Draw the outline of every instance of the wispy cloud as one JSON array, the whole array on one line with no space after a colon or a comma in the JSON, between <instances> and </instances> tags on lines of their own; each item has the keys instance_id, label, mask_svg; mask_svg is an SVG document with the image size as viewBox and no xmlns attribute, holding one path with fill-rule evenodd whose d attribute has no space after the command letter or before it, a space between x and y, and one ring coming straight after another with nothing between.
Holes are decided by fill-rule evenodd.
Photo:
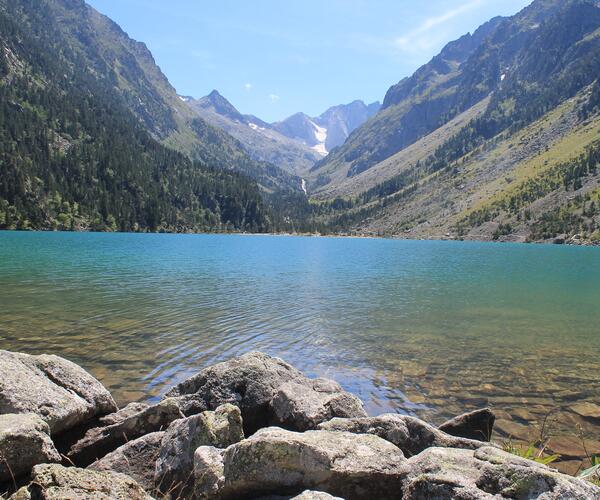
<instances>
[{"instance_id":1,"label":"wispy cloud","mask_svg":"<svg viewBox=\"0 0 600 500\"><path fill-rule=\"evenodd\" d=\"M418 27L402 36L399 37L394 40L394 45L403 52L414 53L420 52L429 49L439 43L439 36L432 35L431 31L435 28L440 26L466 12L482 5L483 0L471 0L465 3L447 11L437 16L434 16L424 20Z\"/></svg>"},{"instance_id":2,"label":"wispy cloud","mask_svg":"<svg viewBox=\"0 0 600 500\"><path fill-rule=\"evenodd\" d=\"M276 102L280 101L281 97L275 94L271 94L270 93L269 98L272 103L276 103Z\"/></svg>"},{"instance_id":3,"label":"wispy cloud","mask_svg":"<svg viewBox=\"0 0 600 500\"><path fill-rule=\"evenodd\" d=\"M251 83L246 83L244 86L245 90L247 91L251 91L253 87Z\"/></svg>"}]
</instances>

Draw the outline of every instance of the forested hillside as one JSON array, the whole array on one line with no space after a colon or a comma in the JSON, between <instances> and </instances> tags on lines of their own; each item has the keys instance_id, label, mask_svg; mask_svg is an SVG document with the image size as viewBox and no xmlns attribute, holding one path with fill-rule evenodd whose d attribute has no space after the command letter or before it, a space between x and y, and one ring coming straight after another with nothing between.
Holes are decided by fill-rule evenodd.
<instances>
[{"instance_id":1,"label":"forested hillside","mask_svg":"<svg viewBox=\"0 0 600 500\"><path fill-rule=\"evenodd\" d=\"M147 132L142 114L132 114L125 95L115 91L115 73L90 64L90 60L69 42L52 22L53 16L45 1L30 0L0 1L0 228L79 229L110 230L217 230L226 229L266 231L272 226L257 184L231 169L220 168L212 160L193 162L187 157L162 145L155 140L174 126L169 117L155 114L156 109L147 109L149 118L155 122L153 137ZM63 2L68 7L79 8L83 2L72 0ZM208 147L216 147L214 142L207 142ZM85 29L79 34L85 40Z\"/></svg>"}]
</instances>

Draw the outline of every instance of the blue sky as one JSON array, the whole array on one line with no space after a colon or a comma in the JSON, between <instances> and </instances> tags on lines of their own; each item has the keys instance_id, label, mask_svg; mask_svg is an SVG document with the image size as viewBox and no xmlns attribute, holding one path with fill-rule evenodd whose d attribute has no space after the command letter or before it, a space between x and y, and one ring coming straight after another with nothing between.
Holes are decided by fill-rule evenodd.
<instances>
[{"instance_id":1,"label":"blue sky","mask_svg":"<svg viewBox=\"0 0 600 500\"><path fill-rule=\"evenodd\" d=\"M267 121L280 120L300 110L314 117L330 106L362 99L368 102L382 100L388 88L429 60L448 42L474 29L495 15L512 15L528 4L531 0L215 0L87 0L90 4L117 22L130 36L147 44L159 65L180 94L201 97L216 88L243 113L252 113Z\"/></svg>"}]
</instances>

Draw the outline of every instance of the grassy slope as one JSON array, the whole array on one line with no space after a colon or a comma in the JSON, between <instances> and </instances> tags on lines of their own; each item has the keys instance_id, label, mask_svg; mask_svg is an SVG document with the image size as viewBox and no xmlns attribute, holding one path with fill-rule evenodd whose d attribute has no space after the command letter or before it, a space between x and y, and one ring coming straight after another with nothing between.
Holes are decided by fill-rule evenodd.
<instances>
[{"instance_id":1,"label":"grassy slope","mask_svg":"<svg viewBox=\"0 0 600 500\"><path fill-rule=\"evenodd\" d=\"M505 137L501 135L459 161L458 173L440 172L420 181L418 189L409 196L389 205L369 221L356 227L360 232L374 232L401 235L407 237L442 238L449 235L455 236L455 225L472 213L490 207L500 201L505 200L526 181L544 175L559 163L578 156L588 146L600 137L600 117L596 116L582 123L577 120L577 107L582 95L565 103L513 136ZM467 227L466 238L481 239L491 239L499 224L511 222L514 230L503 239L526 240L530 231L527 223L516 221L502 213L479 227ZM531 208L534 217L569 202L578 194L584 194L598 187L598 178L592 176L586 179L580 193L561 192L553 193L534 203Z\"/></svg>"}]
</instances>

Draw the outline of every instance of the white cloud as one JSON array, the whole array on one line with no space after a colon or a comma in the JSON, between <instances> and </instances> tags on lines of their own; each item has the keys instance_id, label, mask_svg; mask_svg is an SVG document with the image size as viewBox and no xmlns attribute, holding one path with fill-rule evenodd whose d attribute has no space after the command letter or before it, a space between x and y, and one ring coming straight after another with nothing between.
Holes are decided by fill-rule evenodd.
<instances>
[{"instance_id":1,"label":"white cloud","mask_svg":"<svg viewBox=\"0 0 600 500\"><path fill-rule=\"evenodd\" d=\"M269 97L272 103L276 103L276 102L280 101L281 97L275 94L270 94Z\"/></svg>"},{"instance_id":2,"label":"white cloud","mask_svg":"<svg viewBox=\"0 0 600 500\"><path fill-rule=\"evenodd\" d=\"M403 51L412 53L419 52L429 49L438 44L438 36L432 36L430 32L432 29L444 24L454 18L464 13L481 5L483 0L472 0L465 3L443 13L438 16L431 17L427 19L419 26L410 32L402 36L395 39L394 43L396 47Z\"/></svg>"},{"instance_id":3,"label":"white cloud","mask_svg":"<svg viewBox=\"0 0 600 500\"><path fill-rule=\"evenodd\" d=\"M244 86L244 88L248 91L252 90L253 87L251 83L246 83Z\"/></svg>"}]
</instances>

